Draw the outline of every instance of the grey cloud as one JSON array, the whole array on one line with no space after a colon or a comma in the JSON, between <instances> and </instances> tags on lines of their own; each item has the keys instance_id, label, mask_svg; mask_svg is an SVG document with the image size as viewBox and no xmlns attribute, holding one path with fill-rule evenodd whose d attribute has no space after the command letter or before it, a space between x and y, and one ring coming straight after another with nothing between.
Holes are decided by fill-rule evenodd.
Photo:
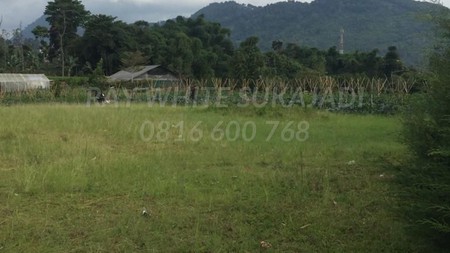
<instances>
[{"instance_id":1,"label":"grey cloud","mask_svg":"<svg viewBox=\"0 0 450 253\"><path fill-rule=\"evenodd\" d=\"M109 15L116 16L121 20L128 22L133 22L139 20L145 20L150 22L154 22L164 20L178 16L189 16L196 11L202 7L187 5L180 4L174 5L169 5L162 3L148 3L138 4L133 2L131 3L126 3L122 1L116 3L112 3L107 7L100 3L94 3L86 4L86 8L90 10L94 14L105 14Z\"/></svg>"},{"instance_id":2,"label":"grey cloud","mask_svg":"<svg viewBox=\"0 0 450 253\"><path fill-rule=\"evenodd\" d=\"M0 0L0 16L2 16L3 21L0 29L11 30L17 28L22 24L22 27L24 27L35 20L43 13L45 9L46 1L38 0Z\"/></svg>"}]
</instances>

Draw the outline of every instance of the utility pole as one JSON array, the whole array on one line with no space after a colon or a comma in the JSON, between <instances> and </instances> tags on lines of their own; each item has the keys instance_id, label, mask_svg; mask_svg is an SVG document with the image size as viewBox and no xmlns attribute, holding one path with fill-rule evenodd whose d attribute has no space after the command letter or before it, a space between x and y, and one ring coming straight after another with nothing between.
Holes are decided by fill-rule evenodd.
<instances>
[{"instance_id":1,"label":"utility pole","mask_svg":"<svg viewBox=\"0 0 450 253\"><path fill-rule=\"evenodd\" d=\"M61 76L64 77L65 75L65 58L64 43L64 39L63 41L66 31L66 12L64 9L60 9L63 19L63 31L58 31L60 40L61 59L61 66L62 70Z\"/></svg>"},{"instance_id":2,"label":"utility pole","mask_svg":"<svg viewBox=\"0 0 450 253\"><path fill-rule=\"evenodd\" d=\"M24 48L23 43L24 45L23 33L22 26L22 22L20 22L19 29L16 34L18 37L19 47L21 58L22 72L26 71L25 70L25 63Z\"/></svg>"},{"instance_id":3,"label":"utility pole","mask_svg":"<svg viewBox=\"0 0 450 253\"><path fill-rule=\"evenodd\" d=\"M2 67L6 68L7 66L7 59L9 52L8 52L9 50L7 40L10 36L10 34L4 29L2 29L1 32L0 36L3 41L2 40L4 47L4 66ZM3 14L0 18L0 29L3 22Z\"/></svg>"},{"instance_id":4,"label":"utility pole","mask_svg":"<svg viewBox=\"0 0 450 253\"><path fill-rule=\"evenodd\" d=\"M340 32L339 47L339 54L343 55L344 53L344 34L345 32L343 28L341 28Z\"/></svg>"},{"instance_id":5,"label":"utility pole","mask_svg":"<svg viewBox=\"0 0 450 253\"><path fill-rule=\"evenodd\" d=\"M7 50L6 41L4 38L3 30L1 30L0 38L1 39L3 40L4 48L5 52L4 53L4 67L6 67L6 61L7 63L6 56L7 52L5 51ZM1 26L3 22L3 15L1 15L0 18L0 30L1 28Z\"/></svg>"}]
</instances>

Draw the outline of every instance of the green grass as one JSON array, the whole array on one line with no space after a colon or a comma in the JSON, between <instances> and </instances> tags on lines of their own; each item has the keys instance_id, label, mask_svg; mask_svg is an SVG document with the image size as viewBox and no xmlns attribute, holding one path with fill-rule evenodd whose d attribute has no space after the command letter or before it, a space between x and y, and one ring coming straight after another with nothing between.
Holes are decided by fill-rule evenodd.
<instances>
[{"instance_id":1,"label":"green grass","mask_svg":"<svg viewBox=\"0 0 450 253\"><path fill-rule=\"evenodd\" d=\"M406 149L396 141L401 123L394 117L344 115L304 109L260 108L231 108L153 107L133 104L129 107L122 106L90 107L70 105L35 105L0 107L0 252L295 252L414 252L414 245L406 235L406 224L395 214L396 198L390 189L391 177L383 165L402 159ZM256 126L255 137L250 141L244 141L241 134L237 141L212 140L211 135L220 120L224 122L222 129L236 121L241 129L247 121ZM290 120L296 123L307 121L309 138L303 142L282 140L281 133ZM141 126L146 120L157 126L163 121L171 124L167 137L157 128L153 140L145 142L140 137ZM280 126L270 140L266 141L273 127L267 121L281 121ZM195 141L188 135L200 129L203 135ZM260 248L260 241L267 241L273 246L269 249ZM183 121L183 131L178 127L171 127ZM141 215L144 206L150 215ZM148 127L143 134L149 135Z\"/></svg>"}]
</instances>

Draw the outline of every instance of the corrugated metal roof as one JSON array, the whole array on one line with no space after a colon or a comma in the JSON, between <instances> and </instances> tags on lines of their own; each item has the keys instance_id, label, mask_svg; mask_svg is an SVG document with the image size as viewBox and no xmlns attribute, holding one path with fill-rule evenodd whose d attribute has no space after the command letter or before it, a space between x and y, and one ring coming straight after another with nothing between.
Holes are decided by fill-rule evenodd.
<instances>
[{"instance_id":1,"label":"corrugated metal roof","mask_svg":"<svg viewBox=\"0 0 450 253\"><path fill-rule=\"evenodd\" d=\"M137 77L142 75L143 74L144 74L153 69L160 67L160 65L149 65L151 66L146 66L141 70L137 72L135 72L133 73L134 77Z\"/></svg>"},{"instance_id":2,"label":"corrugated metal roof","mask_svg":"<svg viewBox=\"0 0 450 253\"><path fill-rule=\"evenodd\" d=\"M125 71L121 70L123 71L120 71L108 77L111 79L116 80L129 80L131 77L132 73Z\"/></svg>"},{"instance_id":3,"label":"corrugated metal roof","mask_svg":"<svg viewBox=\"0 0 450 253\"><path fill-rule=\"evenodd\" d=\"M112 81L122 81L146 80L169 81L171 82L179 80L174 73L173 73L160 65L150 65L146 66L139 66L123 70L120 71L108 77Z\"/></svg>"},{"instance_id":4,"label":"corrugated metal roof","mask_svg":"<svg viewBox=\"0 0 450 253\"><path fill-rule=\"evenodd\" d=\"M137 68L136 71L131 70L133 69L126 70L122 70L108 77L111 79L114 80L128 81L140 76L144 74L153 69L160 67L160 65L148 65L150 66L145 66Z\"/></svg>"}]
</instances>

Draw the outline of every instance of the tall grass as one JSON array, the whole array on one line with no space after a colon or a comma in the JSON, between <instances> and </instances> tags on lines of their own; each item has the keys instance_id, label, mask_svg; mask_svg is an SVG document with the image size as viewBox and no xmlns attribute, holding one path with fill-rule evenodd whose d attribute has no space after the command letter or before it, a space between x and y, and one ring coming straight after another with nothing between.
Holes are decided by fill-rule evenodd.
<instances>
[{"instance_id":1,"label":"tall grass","mask_svg":"<svg viewBox=\"0 0 450 253\"><path fill-rule=\"evenodd\" d=\"M405 225L391 212L397 201L389 191L390 174L381 166L386 159L393 161L400 159L405 148L395 141L400 123L393 117L336 115L325 112L299 108L257 108L151 107L135 104L129 107L122 104L118 107L113 106L37 105L0 107L0 203L0 251L5 252L116 252L120 251L143 252L257 252L261 250L280 252L402 252L413 251L415 245L404 235ZM242 136L235 141L212 139L214 129L222 130L236 123L242 128L246 122L255 122L256 136L250 141L243 140ZM309 122L309 138L305 141L283 141L281 131L291 122ZM141 129L144 121L157 125L164 121L170 123L168 138L145 141L141 140ZM270 140L266 141L273 127L268 121L280 122L280 126ZM200 130L203 136L197 140L188 134L194 129ZM268 249L260 247L261 240L270 243L272 247ZM181 133L175 125L184 121L184 129ZM144 207L149 215L141 215Z\"/></svg>"}]
</instances>

